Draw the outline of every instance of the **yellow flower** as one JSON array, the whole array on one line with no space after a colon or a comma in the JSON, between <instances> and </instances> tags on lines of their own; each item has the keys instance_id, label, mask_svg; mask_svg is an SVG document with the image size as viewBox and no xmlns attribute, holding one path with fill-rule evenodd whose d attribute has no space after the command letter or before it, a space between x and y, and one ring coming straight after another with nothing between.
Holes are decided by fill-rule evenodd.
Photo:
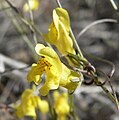
<instances>
[{"instance_id":1,"label":"yellow flower","mask_svg":"<svg viewBox=\"0 0 119 120\"><path fill-rule=\"evenodd\" d=\"M53 89L57 89L59 85L59 78L61 77L59 77L62 71L62 66L60 60L58 56L54 50L41 44L37 44L35 48L36 51L38 55L42 56L42 58L40 58L40 60L36 63L38 64L33 64L31 70L28 74L27 78L29 81L33 81L37 84L39 84L41 81L41 75L44 73L46 73L46 79L44 85L41 87L40 92L43 96L48 95L46 94L50 91L49 90Z\"/></svg>"},{"instance_id":2,"label":"yellow flower","mask_svg":"<svg viewBox=\"0 0 119 120\"><path fill-rule=\"evenodd\" d=\"M24 4L23 9L26 13L27 12L31 9L32 10L37 10L39 7L39 1L37 0L29 0L29 4L27 3ZM29 9L29 7L30 7L30 8Z\"/></svg>"},{"instance_id":3,"label":"yellow flower","mask_svg":"<svg viewBox=\"0 0 119 120\"><path fill-rule=\"evenodd\" d=\"M21 118L25 116L30 116L35 118L36 117L36 113L35 111L37 107L42 113L47 113L49 109L48 104L45 100L41 100L39 96L33 95L34 90L32 89L26 89L23 94L22 94L20 103L16 105L15 104L16 112L16 116L19 118Z\"/></svg>"},{"instance_id":4,"label":"yellow flower","mask_svg":"<svg viewBox=\"0 0 119 120\"><path fill-rule=\"evenodd\" d=\"M36 85L40 84L41 80L41 76L45 73L46 78L44 83L42 87L41 87L39 91L40 91L41 95L45 96L46 95L48 94L49 90L57 89L60 85L70 90L75 90L78 85L78 83L70 81L75 78L78 79L80 79L81 75L80 75L75 72L73 72L69 69L62 63L61 62L58 56L54 50L41 44L37 44L35 48L36 51L38 55L42 56L37 63L38 64L33 64L31 69L27 77L28 81L34 81Z\"/></svg>"},{"instance_id":5,"label":"yellow flower","mask_svg":"<svg viewBox=\"0 0 119 120\"><path fill-rule=\"evenodd\" d=\"M68 94L66 93L59 94L58 91L55 91L53 95L54 97L54 108L59 120L66 120L66 116L68 115L70 111L70 107L68 103Z\"/></svg>"},{"instance_id":6,"label":"yellow flower","mask_svg":"<svg viewBox=\"0 0 119 120\"><path fill-rule=\"evenodd\" d=\"M83 75L81 74L76 73L78 72L72 71L69 69L63 64L62 65L62 73L60 79L60 84L61 86L66 88L70 91L74 90L73 91L78 87L76 86L80 86L82 82L83 78Z\"/></svg>"},{"instance_id":7,"label":"yellow flower","mask_svg":"<svg viewBox=\"0 0 119 120\"><path fill-rule=\"evenodd\" d=\"M67 52L72 53L76 54L75 53L75 52L73 48L73 43L71 37L69 36L70 32L70 22L68 13L65 9L61 8L57 8L53 10L53 21L49 27L49 31L48 34L44 34L44 39L48 42L56 46L60 52L60 53L65 54L67 54Z\"/></svg>"}]
</instances>

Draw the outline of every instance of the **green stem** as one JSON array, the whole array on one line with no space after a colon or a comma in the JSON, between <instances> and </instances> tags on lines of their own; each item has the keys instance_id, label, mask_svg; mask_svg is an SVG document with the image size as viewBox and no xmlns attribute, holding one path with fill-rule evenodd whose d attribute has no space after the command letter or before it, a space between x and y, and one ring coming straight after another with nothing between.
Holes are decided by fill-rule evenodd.
<instances>
[{"instance_id":1,"label":"green stem","mask_svg":"<svg viewBox=\"0 0 119 120\"><path fill-rule=\"evenodd\" d=\"M117 104L115 98L108 90L102 83L98 80L97 75L93 72L91 72L91 75L94 80L94 82L98 84L102 84L100 87L101 87L106 94L112 101L117 107Z\"/></svg>"},{"instance_id":2,"label":"green stem","mask_svg":"<svg viewBox=\"0 0 119 120\"><path fill-rule=\"evenodd\" d=\"M78 120L78 119L74 111L74 94L69 94L69 100L70 110L70 114L73 118L73 120Z\"/></svg>"},{"instance_id":3,"label":"green stem","mask_svg":"<svg viewBox=\"0 0 119 120\"><path fill-rule=\"evenodd\" d=\"M69 102L71 112L73 109L74 111L74 98L73 94L69 94Z\"/></svg>"},{"instance_id":4,"label":"green stem","mask_svg":"<svg viewBox=\"0 0 119 120\"><path fill-rule=\"evenodd\" d=\"M56 117L56 116L51 104L52 104L50 100L51 99L49 94L47 95L49 106L49 110L52 120L57 120Z\"/></svg>"},{"instance_id":5,"label":"green stem","mask_svg":"<svg viewBox=\"0 0 119 120\"><path fill-rule=\"evenodd\" d=\"M103 58L99 57L95 55L89 54L82 50L82 52L88 56L89 57L93 59L95 59L102 62L107 64L110 65L111 68L109 73L108 76L111 77L113 76L115 69L115 65L110 61Z\"/></svg>"}]
</instances>

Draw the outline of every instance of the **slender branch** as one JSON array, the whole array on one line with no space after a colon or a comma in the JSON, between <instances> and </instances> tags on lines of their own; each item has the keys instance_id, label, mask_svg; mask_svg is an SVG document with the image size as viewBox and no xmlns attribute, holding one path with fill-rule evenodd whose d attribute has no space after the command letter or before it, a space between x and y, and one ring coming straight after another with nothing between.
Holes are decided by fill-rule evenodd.
<instances>
[{"instance_id":1,"label":"slender branch","mask_svg":"<svg viewBox=\"0 0 119 120\"><path fill-rule=\"evenodd\" d=\"M19 33L21 34L22 38L28 46L32 52L32 57L33 55L34 60L37 60L37 55L35 53L34 47L32 43L27 36L28 35L24 35L22 34L23 32L23 28L24 27L20 26L19 20L16 18L15 17L12 13L13 12L11 12L7 10L6 13L9 18L10 16L10 20L11 19L13 24L16 28ZM8 0L5 0L8 4L17 14L21 15L18 9L11 4ZM3 3L3 8L5 6Z\"/></svg>"},{"instance_id":2,"label":"slender branch","mask_svg":"<svg viewBox=\"0 0 119 120\"><path fill-rule=\"evenodd\" d=\"M118 23L118 21L114 19L100 19L102 20L97 20L93 22L87 26L77 35L77 39L79 39L87 30L96 25L102 23L109 22L114 23Z\"/></svg>"},{"instance_id":3,"label":"slender branch","mask_svg":"<svg viewBox=\"0 0 119 120\"><path fill-rule=\"evenodd\" d=\"M3 8L0 8L0 12L4 11L11 8L12 7L7 7Z\"/></svg>"},{"instance_id":4,"label":"slender branch","mask_svg":"<svg viewBox=\"0 0 119 120\"><path fill-rule=\"evenodd\" d=\"M108 74L109 79L111 77L112 77L115 71L115 65L110 61L99 57L91 54L89 54L82 50L84 54L85 53L87 55L89 56L87 57L93 58L97 60L105 63L109 65L110 65L111 69L109 73Z\"/></svg>"},{"instance_id":5,"label":"slender branch","mask_svg":"<svg viewBox=\"0 0 119 120\"><path fill-rule=\"evenodd\" d=\"M29 65L21 68L12 68L0 73L0 75L4 75L5 74L16 70L23 71L31 66Z\"/></svg>"},{"instance_id":6,"label":"slender branch","mask_svg":"<svg viewBox=\"0 0 119 120\"><path fill-rule=\"evenodd\" d=\"M32 26L33 24L34 26L34 22L33 13L30 6L30 0L28 0L29 11L31 23L32 25L28 26L32 29L33 37L33 38L35 42L36 45L38 41L37 39L36 34L34 31Z\"/></svg>"},{"instance_id":7,"label":"slender branch","mask_svg":"<svg viewBox=\"0 0 119 120\"><path fill-rule=\"evenodd\" d=\"M115 0L110 0L110 1L112 5L115 10L118 10L118 8L114 1Z\"/></svg>"},{"instance_id":8,"label":"slender branch","mask_svg":"<svg viewBox=\"0 0 119 120\"><path fill-rule=\"evenodd\" d=\"M109 77L103 72L101 70L97 70L102 73L103 73L106 78L106 82L107 80L111 88L113 95L115 98L116 105L119 112L119 103L117 98L116 93L113 86L112 85L112 84Z\"/></svg>"},{"instance_id":9,"label":"slender branch","mask_svg":"<svg viewBox=\"0 0 119 120\"><path fill-rule=\"evenodd\" d=\"M101 84L103 85L100 85L100 86L106 94L113 102L117 107L117 108L119 112L119 105L117 103L117 99L116 101L115 96L112 95L106 87L102 84L102 82L99 81L97 75L93 72L91 72L91 75L95 82L95 83L100 84Z\"/></svg>"},{"instance_id":10,"label":"slender branch","mask_svg":"<svg viewBox=\"0 0 119 120\"><path fill-rule=\"evenodd\" d=\"M33 32L35 33L36 32L42 37L40 38L44 39L43 36L42 32L33 24L33 21L29 22L28 20L24 19L24 18L20 13L17 8L12 5L8 0L5 1L11 6L11 7L18 15L18 16L24 24L28 26L31 30ZM52 48L52 47L49 43L45 42L48 46ZM39 41L34 42L37 43ZM34 32L34 31L35 31L35 32Z\"/></svg>"}]
</instances>

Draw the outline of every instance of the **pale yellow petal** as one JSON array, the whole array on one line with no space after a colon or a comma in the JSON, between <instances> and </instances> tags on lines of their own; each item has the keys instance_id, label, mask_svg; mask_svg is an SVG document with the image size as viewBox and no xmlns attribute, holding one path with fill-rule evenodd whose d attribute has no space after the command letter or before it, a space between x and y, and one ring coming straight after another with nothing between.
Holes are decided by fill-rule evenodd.
<instances>
[{"instance_id":1,"label":"pale yellow petal","mask_svg":"<svg viewBox=\"0 0 119 120\"><path fill-rule=\"evenodd\" d=\"M59 75L61 73L62 69L61 62L57 54L53 49L49 47L45 47L45 46L41 44L37 44L35 48L36 52L40 55L44 57L45 57L46 61L48 61L51 65L55 67L55 71L57 71Z\"/></svg>"},{"instance_id":2,"label":"pale yellow petal","mask_svg":"<svg viewBox=\"0 0 119 120\"><path fill-rule=\"evenodd\" d=\"M54 50L49 47L46 47L42 44L37 44L35 48L35 49L37 53L38 54L45 57L56 58L58 58L58 56Z\"/></svg>"},{"instance_id":3,"label":"pale yellow petal","mask_svg":"<svg viewBox=\"0 0 119 120\"><path fill-rule=\"evenodd\" d=\"M58 97L53 99L55 99L54 104L54 108L58 117L59 120L60 120L64 119L65 120L67 115L69 114L70 110L70 108L68 102L68 94L67 93L63 93L59 95L58 95L57 91L56 93L54 93L53 97L57 97L56 96ZM61 119L61 118L62 118L63 119Z\"/></svg>"},{"instance_id":4,"label":"pale yellow petal","mask_svg":"<svg viewBox=\"0 0 119 120\"><path fill-rule=\"evenodd\" d=\"M23 9L25 12L29 12L31 10L29 9L34 10L37 10L39 7L39 1L37 0L29 0L29 4L27 3L24 4ZM29 7L30 7L30 8L29 8Z\"/></svg>"},{"instance_id":5,"label":"pale yellow petal","mask_svg":"<svg viewBox=\"0 0 119 120\"><path fill-rule=\"evenodd\" d=\"M57 41L58 35L58 29L56 29L56 25L55 27L54 23L53 21L49 27L49 31L48 34L44 34L43 36L45 41L49 42L51 44L55 44L59 41ZM52 36L52 37L51 38L51 36Z\"/></svg>"},{"instance_id":6,"label":"pale yellow petal","mask_svg":"<svg viewBox=\"0 0 119 120\"><path fill-rule=\"evenodd\" d=\"M53 20L55 24L56 28L57 27L57 23L58 21L62 22L65 27L67 32L69 32L70 28L70 22L68 13L65 9L61 8L57 8L53 10Z\"/></svg>"},{"instance_id":7,"label":"pale yellow petal","mask_svg":"<svg viewBox=\"0 0 119 120\"><path fill-rule=\"evenodd\" d=\"M40 112L45 113L47 113L49 110L49 106L47 101L43 100L42 100L38 102L38 107L40 110Z\"/></svg>"},{"instance_id":8,"label":"pale yellow petal","mask_svg":"<svg viewBox=\"0 0 119 120\"><path fill-rule=\"evenodd\" d=\"M70 36L69 35L69 34L66 30L65 26L60 22L59 27L59 31L58 35L59 33L58 42L59 40L60 44L57 43L56 45L59 51L63 54L67 54L68 52L71 53L75 54L75 51L73 47L73 42Z\"/></svg>"},{"instance_id":9,"label":"pale yellow petal","mask_svg":"<svg viewBox=\"0 0 119 120\"><path fill-rule=\"evenodd\" d=\"M58 77L60 76L55 75L50 72L49 72L46 77L47 77L45 82L43 86L40 88L39 92L40 92L42 96L46 96L48 94L49 90L57 89L59 86L59 78Z\"/></svg>"},{"instance_id":10,"label":"pale yellow petal","mask_svg":"<svg viewBox=\"0 0 119 120\"><path fill-rule=\"evenodd\" d=\"M49 30L48 34L45 34L44 37L45 41L49 42L51 44L55 45L61 54L67 54L68 52L71 53L75 54L75 51L73 47L73 42L70 36L69 37L70 31L70 22L68 13L65 9L61 8L57 8L53 10L53 21L50 26L49 29Z\"/></svg>"},{"instance_id":11,"label":"pale yellow petal","mask_svg":"<svg viewBox=\"0 0 119 120\"><path fill-rule=\"evenodd\" d=\"M60 95L58 91L54 91L53 95L54 99L54 101L58 100L58 99Z\"/></svg>"},{"instance_id":12,"label":"pale yellow petal","mask_svg":"<svg viewBox=\"0 0 119 120\"><path fill-rule=\"evenodd\" d=\"M30 82L34 81L37 85L38 84L41 82L41 73L39 72L38 65L36 64L32 64L31 70L29 72L27 76L27 80Z\"/></svg>"},{"instance_id":13,"label":"pale yellow petal","mask_svg":"<svg viewBox=\"0 0 119 120\"><path fill-rule=\"evenodd\" d=\"M79 84L80 85L82 82L83 78L82 74L78 74L77 72L73 71L72 71L69 69L63 64L62 65L63 71L62 72L60 80L60 86L67 88L69 90L75 90Z\"/></svg>"},{"instance_id":14,"label":"pale yellow petal","mask_svg":"<svg viewBox=\"0 0 119 120\"><path fill-rule=\"evenodd\" d=\"M38 43L35 47L35 50L38 55L40 55L40 50L46 47L42 44Z\"/></svg>"}]
</instances>

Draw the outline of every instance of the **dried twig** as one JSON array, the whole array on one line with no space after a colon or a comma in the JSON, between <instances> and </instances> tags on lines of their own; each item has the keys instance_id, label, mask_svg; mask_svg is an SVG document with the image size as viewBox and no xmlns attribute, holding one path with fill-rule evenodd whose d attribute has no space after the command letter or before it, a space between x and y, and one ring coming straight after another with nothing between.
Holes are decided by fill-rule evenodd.
<instances>
[{"instance_id":1,"label":"dried twig","mask_svg":"<svg viewBox=\"0 0 119 120\"><path fill-rule=\"evenodd\" d=\"M80 32L77 36L77 40L78 39L88 30L92 27L98 24L108 22L115 23L119 22L118 21L114 19L109 19L111 18L107 19L109 18L105 19L97 20L88 25L81 31Z\"/></svg>"}]
</instances>

